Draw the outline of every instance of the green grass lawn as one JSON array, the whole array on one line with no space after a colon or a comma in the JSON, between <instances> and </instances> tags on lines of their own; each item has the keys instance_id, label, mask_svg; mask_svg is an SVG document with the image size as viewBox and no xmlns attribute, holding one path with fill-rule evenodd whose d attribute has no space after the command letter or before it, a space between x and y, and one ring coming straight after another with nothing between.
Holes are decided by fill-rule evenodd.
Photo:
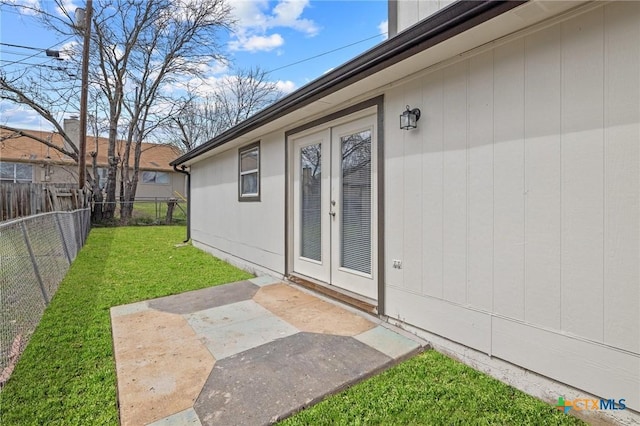
<instances>
[{"instance_id":1,"label":"green grass lawn","mask_svg":"<svg viewBox=\"0 0 640 426\"><path fill-rule=\"evenodd\" d=\"M161 200L157 201L153 200L148 200L140 201L135 201L133 213L134 221L141 222L148 221L148 223L157 223L164 224L168 208L166 200ZM173 214L173 224L186 224L186 217L185 213L186 207L186 203L181 200L179 206L175 206Z\"/></svg>"},{"instance_id":2,"label":"green grass lawn","mask_svg":"<svg viewBox=\"0 0 640 426\"><path fill-rule=\"evenodd\" d=\"M249 275L191 246L175 247L185 236L185 227L123 227L119 228L93 228L87 242L70 269L33 335L10 380L0 394L0 425L113 425L117 425L116 384L109 312L109 307L249 278Z\"/></svg>"},{"instance_id":3,"label":"green grass lawn","mask_svg":"<svg viewBox=\"0 0 640 426\"><path fill-rule=\"evenodd\" d=\"M86 244L51 302L9 382L0 394L0 425L117 425L116 382L109 314L109 307L244 279L250 276L190 246L175 247L185 236L184 227L122 227L93 229ZM284 425L367 424L428 425L449 424L579 424L578 420L560 413L555 408L434 351L428 351L284 421Z\"/></svg>"},{"instance_id":4,"label":"green grass lawn","mask_svg":"<svg viewBox=\"0 0 640 426\"><path fill-rule=\"evenodd\" d=\"M574 425L583 424L580 420L560 412L554 407L435 351L430 350L326 400L283 421L281 426L310 425L511 425Z\"/></svg>"}]
</instances>

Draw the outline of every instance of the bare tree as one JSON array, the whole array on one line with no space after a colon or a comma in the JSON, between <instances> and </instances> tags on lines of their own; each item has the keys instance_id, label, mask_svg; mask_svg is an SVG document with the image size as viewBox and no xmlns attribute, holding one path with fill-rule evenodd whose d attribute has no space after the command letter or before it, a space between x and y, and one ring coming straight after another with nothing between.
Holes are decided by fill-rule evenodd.
<instances>
[{"instance_id":1,"label":"bare tree","mask_svg":"<svg viewBox=\"0 0 640 426\"><path fill-rule=\"evenodd\" d=\"M238 124L282 97L284 93L278 86L276 82L269 80L268 72L258 66L250 68L234 70L230 75L219 80L210 93L203 97L199 97L191 91L191 95L186 100L182 100L178 114L173 117L165 128L169 139L183 150L188 151L209 140L228 129Z\"/></svg>"},{"instance_id":2,"label":"bare tree","mask_svg":"<svg viewBox=\"0 0 640 426\"><path fill-rule=\"evenodd\" d=\"M165 140L176 146L183 152L187 152L216 136L225 130L217 116L215 98L212 96L199 97L190 92L187 98L182 99L178 101L177 105L179 109L164 126Z\"/></svg>"},{"instance_id":3,"label":"bare tree","mask_svg":"<svg viewBox=\"0 0 640 426\"><path fill-rule=\"evenodd\" d=\"M65 142L64 146L59 146L46 139L41 138L4 124L0 125L0 128L10 131L10 137L14 137L24 136L35 140L77 161L78 159L78 150L71 138L65 131L63 127L59 122L53 109L56 108L56 102L49 95L47 88L37 83L33 75L24 72L17 76L10 77L4 72L0 72L0 99L12 103L24 105L35 111L53 126L54 130L62 136Z\"/></svg>"},{"instance_id":4,"label":"bare tree","mask_svg":"<svg viewBox=\"0 0 640 426\"><path fill-rule=\"evenodd\" d=\"M142 141L175 112L172 108L166 108L165 87L186 76L202 76L203 65L220 59L219 32L230 28L233 23L230 8L225 0L95 0L93 13L90 69L92 86L97 88L103 101L108 107L108 166L104 218L111 219L115 211L118 168L121 174L121 215L124 222L131 216L138 178ZM49 110L50 100L31 96L33 92L22 77L9 82L5 79L1 80L0 91L12 94L11 101L29 106L48 119L60 133L65 134L55 114ZM69 13L63 12L62 16L34 7L29 11L37 15L43 23L63 35L75 34L77 30ZM116 143L119 135L123 135L124 145L121 156L117 155ZM64 11L65 0L54 0L55 6ZM60 86L50 85L49 90L56 89L60 100Z\"/></svg>"},{"instance_id":5,"label":"bare tree","mask_svg":"<svg viewBox=\"0 0 640 426\"><path fill-rule=\"evenodd\" d=\"M101 89L110 106L109 147L109 163L106 196L107 206L115 202L117 165L115 147L119 126L125 122L125 142L121 167L122 178L121 200L121 214L123 221L131 217L137 184L142 140L173 112L161 111L157 106L164 85L172 83L180 76L201 76L201 66L219 58L219 48L216 43L218 30L231 26L230 9L224 0L158 0L151 2L140 0L117 1L105 3L94 17L95 36L94 43L98 46L97 67L99 71Z\"/></svg>"},{"instance_id":6,"label":"bare tree","mask_svg":"<svg viewBox=\"0 0 640 426\"><path fill-rule=\"evenodd\" d=\"M216 109L219 113L222 124L229 128L238 124L272 103L283 95L282 91L278 87L276 83L268 80L268 72L258 67L239 70L231 76L223 80L220 85L219 89L214 92L216 103Z\"/></svg>"},{"instance_id":7,"label":"bare tree","mask_svg":"<svg viewBox=\"0 0 640 426\"><path fill-rule=\"evenodd\" d=\"M44 79L37 73L24 71L12 76L5 72L0 72L0 99L9 102L26 106L37 113L51 124L54 133L58 133L65 143L61 146L52 142L50 138L40 138L38 134L26 131L4 124L0 124L0 128L9 131L4 133L0 140L22 137L28 138L41 143L54 150L59 152L78 162L79 152L76 142L60 123L60 117L54 111L62 106L62 101L73 103L74 95L74 90L66 84L61 87L55 85L59 85L62 81L55 77L60 77L60 73L67 75L68 69L61 67L55 67L53 72L48 73L48 79ZM95 180L96 176L87 172L86 176L90 184ZM97 168L93 167L94 173Z\"/></svg>"},{"instance_id":8,"label":"bare tree","mask_svg":"<svg viewBox=\"0 0 640 426\"><path fill-rule=\"evenodd\" d=\"M92 140L87 139L87 149L91 159L93 173L93 179L88 178L91 188L93 196L94 204L92 212L92 220L95 222L100 222L103 220L104 198L102 190L106 182L101 182L102 178L100 172L97 161L100 147L99 140L100 135L106 132L108 128L108 120L101 120L98 112L100 107L105 107L101 103L98 94L92 94L91 104L95 107L95 113L88 115L88 136L92 135Z\"/></svg>"}]
</instances>

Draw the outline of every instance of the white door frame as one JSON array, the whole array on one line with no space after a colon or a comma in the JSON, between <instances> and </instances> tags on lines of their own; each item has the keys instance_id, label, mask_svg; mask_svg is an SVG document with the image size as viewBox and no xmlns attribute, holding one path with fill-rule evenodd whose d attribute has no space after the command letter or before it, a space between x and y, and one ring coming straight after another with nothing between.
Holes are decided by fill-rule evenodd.
<instances>
[{"instance_id":1,"label":"white door frame","mask_svg":"<svg viewBox=\"0 0 640 426\"><path fill-rule=\"evenodd\" d=\"M377 231L377 216L376 212L377 198L377 172L376 163L377 157L375 148L377 139L376 115L373 115L345 123L331 128L331 153L332 157L331 166L331 196L332 210L334 214L331 219L332 224L331 231L331 284L341 288L372 299L377 299L376 275L377 257L376 253ZM370 209L371 219L370 240L371 256L370 273L352 270L341 266L341 252L340 247L343 218L341 212L342 168L340 164L342 159L341 138L345 136L363 131L371 131L371 149L370 153L371 173L371 202Z\"/></svg>"},{"instance_id":2,"label":"white door frame","mask_svg":"<svg viewBox=\"0 0 640 426\"><path fill-rule=\"evenodd\" d=\"M293 221L293 236L294 240L293 249L293 270L308 277L312 277L322 282L331 282L330 238L326 238L326 231L331 228L330 217L325 208L329 202L331 186L328 160L330 149L331 137L329 128L314 133L293 139L291 144L293 153L292 170L293 183L292 187L293 211L292 217ZM321 242L319 249L320 259L315 259L303 256L301 248L301 236L299 232L301 228L301 187L300 177L302 176L300 153L302 149L319 145L321 148L321 177L320 181L321 187L321 209L319 213Z\"/></svg>"},{"instance_id":3,"label":"white door frame","mask_svg":"<svg viewBox=\"0 0 640 426\"><path fill-rule=\"evenodd\" d=\"M303 127L287 132L287 213L287 274L299 275L328 286L336 285L341 289L353 292L373 301L377 300L379 313L381 310L381 295L383 295L381 272L384 268L379 263L378 257L382 250L378 233L378 229L381 224L380 188L381 184L379 173L380 136L382 132L379 128L382 109L382 96L366 102L364 108L350 108L346 114L337 113L325 119L321 119ZM311 145L321 140L325 141L324 145L334 145L333 151L335 155L339 140L339 135L345 132L362 130L366 127L372 131L371 159L372 173L372 202L371 215L372 223L371 248L372 252L371 273L367 274L338 267L340 254L335 246L327 248L332 258L330 262L300 259L300 235L296 231L300 229L299 201L300 189L295 187L300 183L300 164L299 153L301 147ZM323 210L321 215L324 228L339 229L338 225L328 223L333 217ZM330 163L334 168L340 165L334 157ZM337 182L333 181L331 185L322 185L326 188L336 188ZM323 199L323 209L327 209L328 201ZM335 239L335 231L331 231L331 240ZM323 245L332 243L323 241ZM324 254L323 259L328 259Z\"/></svg>"}]
</instances>

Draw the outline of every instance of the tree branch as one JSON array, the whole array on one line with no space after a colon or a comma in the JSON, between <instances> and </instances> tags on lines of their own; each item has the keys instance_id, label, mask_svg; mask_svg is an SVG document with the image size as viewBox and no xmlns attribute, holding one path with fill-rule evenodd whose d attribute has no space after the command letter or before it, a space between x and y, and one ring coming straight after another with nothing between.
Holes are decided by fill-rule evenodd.
<instances>
[{"instance_id":1,"label":"tree branch","mask_svg":"<svg viewBox=\"0 0 640 426\"><path fill-rule=\"evenodd\" d=\"M61 153L70 157L75 161L78 162L78 157L77 153L69 151L45 139L39 137L28 132L23 130L17 129L4 125L0 125L0 129L6 130L12 132L12 135L6 136L2 136L0 139L2 141L19 137L26 137L41 143Z\"/></svg>"}]
</instances>

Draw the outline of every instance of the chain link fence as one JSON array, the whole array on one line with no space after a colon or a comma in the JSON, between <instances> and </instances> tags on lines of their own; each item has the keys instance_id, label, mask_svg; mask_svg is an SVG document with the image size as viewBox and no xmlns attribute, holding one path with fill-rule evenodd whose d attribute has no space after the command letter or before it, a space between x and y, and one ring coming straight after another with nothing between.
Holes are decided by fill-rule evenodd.
<instances>
[{"instance_id":1,"label":"chain link fence","mask_svg":"<svg viewBox=\"0 0 640 426\"><path fill-rule=\"evenodd\" d=\"M109 205L115 205L115 220L121 220L121 209L123 205L133 205L132 212L132 216L129 221L128 225L162 225L166 224L185 225L187 220L187 203L185 199L178 198L150 197L137 197L134 202L123 202L119 201L114 203L93 203L96 205L102 205L103 210Z\"/></svg>"},{"instance_id":2,"label":"chain link fence","mask_svg":"<svg viewBox=\"0 0 640 426\"><path fill-rule=\"evenodd\" d=\"M69 212L56 212L40 214L17 220L0 223L0 389L9 378L18 359L39 322L46 307L57 290L70 265L84 244L89 233L91 213L90 209L82 209Z\"/></svg>"}]
</instances>

